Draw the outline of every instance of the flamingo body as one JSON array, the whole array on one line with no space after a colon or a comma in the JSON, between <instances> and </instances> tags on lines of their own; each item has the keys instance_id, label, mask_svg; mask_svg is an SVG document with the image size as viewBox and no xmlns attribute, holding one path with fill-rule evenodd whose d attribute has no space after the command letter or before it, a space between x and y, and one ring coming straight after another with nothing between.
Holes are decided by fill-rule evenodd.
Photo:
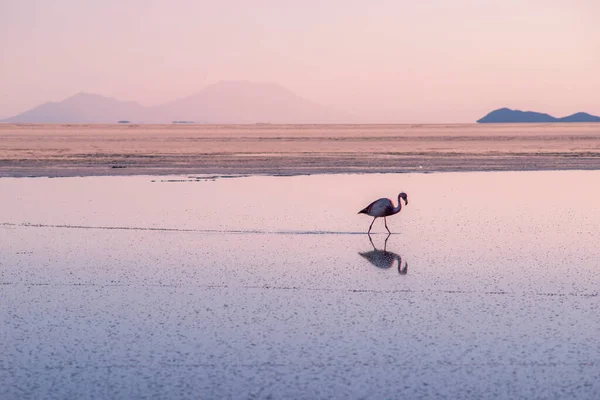
<instances>
[{"instance_id":1,"label":"flamingo body","mask_svg":"<svg viewBox=\"0 0 600 400\"><path fill-rule=\"evenodd\" d=\"M366 259L372 264L379 268L386 269L391 268L395 260L398 259L401 264L401 258L397 254L390 252L378 250L372 250L367 252L360 252L359 254Z\"/></svg>"},{"instance_id":2,"label":"flamingo body","mask_svg":"<svg viewBox=\"0 0 600 400\"><path fill-rule=\"evenodd\" d=\"M367 252L360 252L359 254L366 259L372 264L378 268L387 269L391 268L394 264L394 262L397 262L397 267L399 274L403 275L407 274L408 263L406 262L402 266L402 259L400 255L393 252L388 251L376 250L372 250Z\"/></svg>"}]
</instances>

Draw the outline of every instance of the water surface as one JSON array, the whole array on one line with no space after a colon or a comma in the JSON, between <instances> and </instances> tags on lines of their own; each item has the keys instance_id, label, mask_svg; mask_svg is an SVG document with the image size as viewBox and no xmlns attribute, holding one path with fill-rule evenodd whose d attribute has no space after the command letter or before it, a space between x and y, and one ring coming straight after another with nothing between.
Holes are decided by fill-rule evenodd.
<instances>
[{"instance_id":1,"label":"water surface","mask_svg":"<svg viewBox=\"0 0 600 400\"><path fill-rule=\"evenodd\" d=\"M599 288L600 194L597 187L600 171L329 175L286 177L117 177L0 179L0 293L1 299L0 398L46 397L160 398L265 398L269 396L301 398L422 397L451 398L597 398L600 393ZM375 222L371 239L365 233L372 219L356 213L374 199L388 196L396 202L399 191L408 192L409 204L387 222L394 234L388 237L381 220Z\"/></svg>"}]
</instances>

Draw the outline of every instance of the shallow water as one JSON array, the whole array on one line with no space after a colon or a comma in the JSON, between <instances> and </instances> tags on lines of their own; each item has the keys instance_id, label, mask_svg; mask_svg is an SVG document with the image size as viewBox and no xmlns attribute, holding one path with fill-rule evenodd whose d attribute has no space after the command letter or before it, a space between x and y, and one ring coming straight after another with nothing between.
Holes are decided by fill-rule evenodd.
<instances>
[{"instance_id":1,"label":"shallow water","mask_svg":"<svg viewBox=\"0 0 600 400\"><path fill-rule=\"evenodd\" d=\"M254 397L333 398L389 397L484 398L597 398L600 394L600 300L598 293L600 278L600 172L592 171L479 173L328 175L286 177L117 177L0 179L0 293L1 297L0 398L38 397L165 398L243 398ZM381 220L375 221L372 243L365 233L372 219L356 212L378 197L396 198L401 190L409 194L409 204L387 222L394 234L388 237Z\"/></svg>"}]
</instances>

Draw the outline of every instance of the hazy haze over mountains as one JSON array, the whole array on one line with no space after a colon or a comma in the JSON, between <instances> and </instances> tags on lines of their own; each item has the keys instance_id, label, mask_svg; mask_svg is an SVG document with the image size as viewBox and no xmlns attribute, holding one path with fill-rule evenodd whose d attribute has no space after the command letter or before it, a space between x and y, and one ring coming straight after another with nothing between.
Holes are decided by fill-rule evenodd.
<instances>
[{"instance_id":1,"label":"hazy haze over mountains","mask_svg":"<svg viewBox=\"0 0 600 400\"><path fill-rule=\"evenodd\" d=\"M282 86L272 83L258 83L243 81L224 81L208 86L195 94L151 107L143 106L136 102L126 101L91 93L81 92L58 102L48 102L17 115L0 121L7 123L103 123L107 124L125 121L135 123L170 123L174 122L230 124L276 123L354 123L369 122L358 116L323 106L299 96ZM562 118L557 118L545 113L504 108L500 108L489 113L475 122L482 123L541 123L564 122L600 122L600 117L583 112L578 112Z\"/></svg>"},{"instance_id":2,"label":"hazy haze over mountains","mask_svg":"<svg viewBox=\"0 0 600 400\"><path fill-rule=\"evenodd\" d=\"M135 102L125 102L112 98L90 93L79 93L59 102L49 102L3 121L14 123L114 123L124 120L140 123L169 123L173 121L185 121L201 123L319 123L352 122L352 117L348 114L322 106L298 96L281 86L271 83L256 83L240 81L226 81L208 86L196 94L152 107L145 107Z\"/></svg>"},{"instance_id":3,"label":"hazy haze over mountains","mask_svg":"<svg viewBox=\"0 0 600 400\"><path fill-rule=\"evenodd\" d=\"M471 123L489 111L506 104L522 109L543 110L553 115L566 115L583 110L600 116L600 53L598 49L600 0L492 0L364 1L350 0L262 1L154 0L100 1L58 0L54 1L0 0L0 117L10 117L50 100L61 100L81 91L137 102L146 108L189 96L218 81L276 82L301 97L360 117L360 122L387 123Z\"/></svg>"}]
</instances>

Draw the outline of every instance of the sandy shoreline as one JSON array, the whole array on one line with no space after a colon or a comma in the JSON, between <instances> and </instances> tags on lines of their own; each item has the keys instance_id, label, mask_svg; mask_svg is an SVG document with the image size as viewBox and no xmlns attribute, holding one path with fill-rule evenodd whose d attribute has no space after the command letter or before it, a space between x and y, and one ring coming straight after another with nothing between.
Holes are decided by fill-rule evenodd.
<instances>
[{"instance_id":1,"label":"sandy shoreline","mask_svg":"<svg viewBox=\"0 0 600 400\"><path fill-rule=\"evenodd\" d=\"M521 124L479 125L475 124L437 125L128 125L0 125L0 177L136 175L211 174L272 174L290 175L324 173L386 173L421 172L600 169L600 124Z\"/></svg>"}]
</instances>

